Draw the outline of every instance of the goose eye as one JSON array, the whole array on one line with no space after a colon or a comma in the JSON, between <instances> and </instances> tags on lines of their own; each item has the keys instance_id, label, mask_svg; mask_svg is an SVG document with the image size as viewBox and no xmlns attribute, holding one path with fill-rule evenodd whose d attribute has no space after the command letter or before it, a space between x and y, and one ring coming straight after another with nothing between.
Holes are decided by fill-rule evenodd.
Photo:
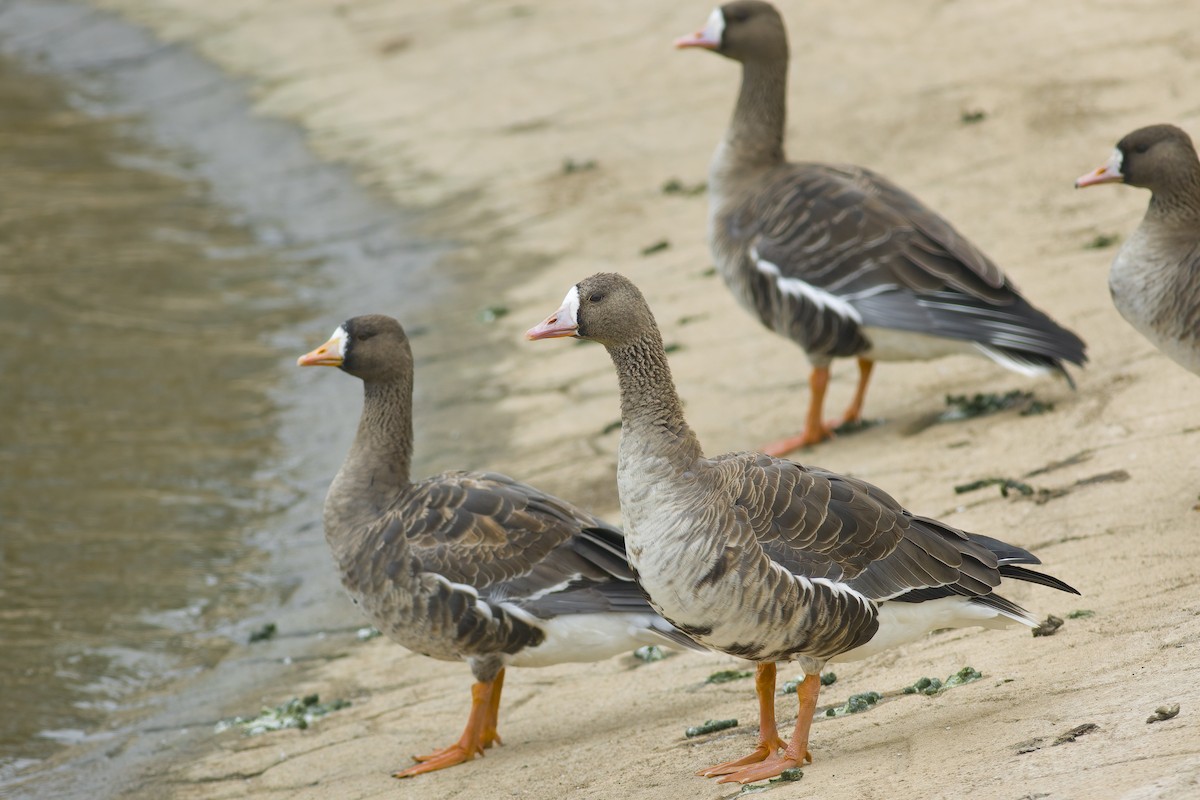
<instances>
[{"instance_id":1,"label":"goose eye","mask_svg":"<svg viewBox=\"0 0 1200 800\"><path fill-rule=\"evenodd\" d=\"M361 332L363 333L358 333L355 337L356 340L361 342L366 341L372 338L373 334L369 332Z\"/></svg>"},{"instance_id":2,"label":"goose eye","mask_svg":"<svg viewBox=\"0 0 1200 800\"><path fill-rule=\"evenodd\" d=\"M603 300L605 296L603 292L596 291L592 293L589 297L589 302L593 303L597 303Z\"/></svg>"},{"instance_id":3,"label":"goose eye","mask_svg":"<svg viewBox=\"0 0 1200 800\"><path fill-rule=\"evenodd\" d=\"M1142 154L1146 153L1149 149L1147 144L1141 143L1134 146L1135 153Z\"/></svg>"}]
</instances>

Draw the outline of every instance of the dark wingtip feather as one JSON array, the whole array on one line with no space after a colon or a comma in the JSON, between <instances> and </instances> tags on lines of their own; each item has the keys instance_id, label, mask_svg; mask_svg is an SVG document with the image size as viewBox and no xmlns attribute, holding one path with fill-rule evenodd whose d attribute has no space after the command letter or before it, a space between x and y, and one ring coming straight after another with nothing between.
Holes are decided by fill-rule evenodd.
<instances>
[{"instance_id":1,"label":"dark wingtip feather","mask_svg":"<svg viewBox=\"0 0 1200 800\"><path fill-rule=\"evenodd\" d=\"M982 534L968 533L968 539L986 548L995 555L999 563L998 569L1002 577L1010 578L1034 583L1077 595L1082 594L1070 585L1052 576L1017 566L1017 564L1042 564L1041 560L1034 554L1023 548Z\"/></svg>"},{"instance_id":2,"label":"dark wingtip feather","mask_svg":"<svg viewBox=\"0 0 1200 800\"><path fill-rule=\"evenodd\" d=\"M1022 620L1031 625L1036 625L1036 618L1031 615L1029 611L1004 597L996 594L989 594L970 598L970 602L999 611L1015 619Z\"/></svg>"},{"instance_id":3,"label":"dark wingtip feather","mask_svg":"<svg viewBox=\"0 0 1200 800\"><path fill-rule=\"evenodd\" d=\"M981 534L967 532L967 536L971 541L984 547L995 555L1000 564L1020 563L1025 564L1042 564L1038 557L1024 548Z\"/></svg>"},{"instance_id":4,"label":"dark wingtip feather","mask_svg":"<svg viewBox=\"0 0 1200 800\"><path fill-rule=\"evenodd\" d=\"M991 349L1000 353L1008 360L1037 369L1048 370L1061 376L1073 391L1076 387L1075 381L1063 362L1066 361L1082 368L1087 359L1082 353L1078 359L1064 356L1051 356L1013 348L994 345L990 345Z\"/></svg>"},{"instance_id":5,"label":"dark wingtip feather","mask_svg":"<svg viewBox=\"0 0 1200 800\"><path fill-rule=\"evenodd\" d=\"M1082 595L1079 591L1065 582L1053 576L1031 570L1012 564L1003 564L998 568L1003 577L1021 580L1045 586L1076 595Z\"/></svg>"},{"instance_id":6,"label":"dark wingtip feather","mask_svg":"<svg viewBox=\"0 0 1200 800\"><path fill-rule=\"evenodd\" d=\"M1057 366L1058 370L1065 380L1072 391L1076 390L1076 383L1071 375L1060 362Z\"/></svg>"},{"instance_id":7,"label":"dark wingtip feather","mask_svg":"<svg viewBox=\"0 0 1200 800\"><path fill-rule=\"evenodd\" d=\"M574 538L572 548L589 561L619 580L633 580L633 575L628 563L623 535L614 528L594 526L580 529Z\"/></svg>"}]
</instances>

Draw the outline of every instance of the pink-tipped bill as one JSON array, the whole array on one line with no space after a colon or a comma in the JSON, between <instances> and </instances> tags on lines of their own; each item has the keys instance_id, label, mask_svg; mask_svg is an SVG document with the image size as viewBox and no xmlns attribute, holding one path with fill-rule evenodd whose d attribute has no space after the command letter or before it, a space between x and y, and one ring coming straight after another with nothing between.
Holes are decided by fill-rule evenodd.
<instances>
[{"instance_id":1,"label":"pink-tipped bill","mask_svg":"<svg viewBox=\"0 0 1200 800\"><path fill-rule=\"evenodd\" d=\"M720 41L714 41L705 37L705 31L698 31L694 33L680 37L674 41L674 47L679 49L688 48L700 48L712 50L718 49L720 45Z\"/></svg>"},{"instance_id":2,"label":"pink-tipped bill","mask_svg":"<svg viewBox=\"0 0 1200 800\"><path fill-rule=\"evenodd\" d=\"M725 23L723 12L718 8L713 10L703 29L692 34L678 38L674 43L675 48L700 48L712 50L718 50L721 46Z\"/></svg>"},{"instance_id":3,"label":"pink-tipped bill","mask_svg":"<svg viewBox=\"0 0 1200 800\"><path fill-rule=\"evenodd\" d=\"M343 366L346 341L346 334L343 328L339 326L328 341L319 347L299 357L297 361L297 366L325 366L338 367Z\"/></svg>"},{"instance_id":4,"label":"pink-tipped bill","mask_svg":"<svg viewBox=\"0 0 1200 800\"><path fill-rule=\"evenodd\" d=\"M536 340L568 337L575 336L578 330L577 316L579 307L579 297L577 287L573 287L568 292L560 308L541 323L527 331L526 335L529 340Z\"/></svg>"},{"instance_id":5,"label":"pink-tipped bill","mask_svg":"<svg viewBox=\"0 0 1200 800\"><path fill-rule=\"evenodd\" d=\"M561 320L561 312L550 316L543 322L527 331L526 336L530 341L574 336L578 328L577 324Z\"/></svg>"},{"instance_id":6,"label":"pink-tipped bill","mask_svg":"<svg viewBox=\"0 0 1200 800\"><path fill-rule=\"evenodd\" d=\"M1123 157L1119 149L1114 149L1114 152L1106 164L1078 178L1075 183L1075 188L1083 188L1094 185L1109 183L1118 183L1124 181L1124 176L1121 172Z\"/></svg>"}]
</instances>

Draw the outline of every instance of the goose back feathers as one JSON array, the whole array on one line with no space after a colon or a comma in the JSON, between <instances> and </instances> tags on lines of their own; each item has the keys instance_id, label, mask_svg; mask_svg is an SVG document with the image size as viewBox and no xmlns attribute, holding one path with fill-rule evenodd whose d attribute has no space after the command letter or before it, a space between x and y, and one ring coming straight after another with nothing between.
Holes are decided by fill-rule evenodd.
<instances>
[{"instance_id":1,"label":"goose back feathers","mask_svg":"<svg viewBox=\"0 0 1200 800\"><path fill-rule=\"evenodd\" d=\"M740 202L721 203L712 223L710 243L724 277L740 301L752 310L764 325L800 344L814 365L827 366L833 358L863 355L879 360L899 360L973 350L1026 374L1055 370L1070 379L1061 362L1083 363L1083 342L1027 302L991 260L917 199L882 176L860 167L786 163L768 172ZM920 344L891 334L894 330L945 341Z\"/></svg>"},{"instance_id":2,"label":"goose back feathers","mask_svg":"<svg viewBox=\"0 0 1200 800\"><path fill-rule=\"evenodd\" d=\"M343 585L384 634L413 651L444 660L469 660L479 680L490 680L502 665L529 666L604 658L647 642L631 635L604 645L601 653L581 645L576 658L559 658L561 649L547 655L538 651L546 642L547 622L561 615L627 613L646 615L649 610L625 561L623 537L617 529L529 486L497 473L448 472L411 485L385 510L376 524L361 528L358 544L336 543Z\"/></svg>"}]
</instances>

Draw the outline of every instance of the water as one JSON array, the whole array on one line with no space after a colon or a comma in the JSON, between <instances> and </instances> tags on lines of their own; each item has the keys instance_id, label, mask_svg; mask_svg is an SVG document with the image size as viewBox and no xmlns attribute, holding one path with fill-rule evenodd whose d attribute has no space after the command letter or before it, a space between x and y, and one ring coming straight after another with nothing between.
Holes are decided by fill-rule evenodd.
<instances>
[{"instance_id":1,"label":"water","mask_svg":"<svg viewBox=\"0 0 1200 800\"><path fill-rule=\"evenodd\" d=\"M261 475L277 453L277 421L267 388L279 380L280 365L267 337L295 319L299 310L284 285L305 266L267 251L208 201L201 185L176 175L168 161L123 135L119 125L72 110L61 86L0 61L0 168L6 192L0 214L0 392L0 512L4 534L0 550L0 632L7 655L0 663L0 761L45 758L61 743L81 739L133 694L173 672L212 664L223 648L195 637L263 597L251 576L259 560L244 540L245 529L290 499Z\"/></svg>"},{"instance_id":2,"label":"water","mask_svg":"<svg viewBox=\"0 0 1200 800\"><path fill-rule=\"evenodd\" d=\"M208 732L240 687L285 681L327 629L359 623L339 594L318 525L322 495L352 436L358 388L350 378L294 368L295 356L320 342L344 317L369 311L393 312L409 326L417 356L418 469L485 465L504 421L477 411L488 399L474 376L503 346L477 317L512 271L503 256L491 252L485 265L457 259L454 274L441 269L446 247L421 241L394 211L357 189L346 172L315 162L294 129L253 117L239 88L195 57L84 7L54 0L16 1L0 8L0 404L0 782L66 797L118 791L98 771L179 747L178 731ZM279 620L283 637L249 652L245 634L266 619ZM456 319L456 337L424 336L441 319Z\"/></svg>"}]
</instances>

